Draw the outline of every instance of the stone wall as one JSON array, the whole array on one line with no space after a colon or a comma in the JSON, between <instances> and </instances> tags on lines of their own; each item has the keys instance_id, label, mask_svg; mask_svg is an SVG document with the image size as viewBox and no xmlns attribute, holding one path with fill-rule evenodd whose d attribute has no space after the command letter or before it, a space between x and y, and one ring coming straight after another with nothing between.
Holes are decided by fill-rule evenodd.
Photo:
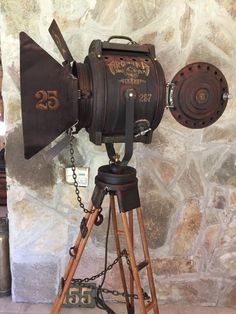
<instances>
[{"instance_id":1,"label":"stone wall","mask_svg":"<svg viewBox=\"0 0 236 314\"><path fill-rule=\"evenodd\" d=\"M64 152L50 164L46 164L42 152L27 162L23 156L19 79L19 32L24 31L61 63L62 59L47 31L53 17L57 20L75 59L82 61L92 40L96 38L104 40L114 34L128 35L139 43L151 43L155 45L157 57L164 69L168 81L186 64L197 61L209 62L220 68L227 78L231 94L235 97L236 91L235 71L236 39L235 27L236 5L234 0L165 0L147 1L141 0L85 1L26 1L2 0L1 48L4 75L3 90L7 128L7 145L8 205L10 224L10 237L13 301L50 302L54 299L60 277L64 270L68 251L77 233L82 214L78 206L73 187L65 183L64 167L68 165L68 150ZM195 304L236 306L236 153L235 98L229 102L224 115L213 125L205 129L193 130L185 128L176 122L167 109L160 125L154 134L153 142L149 146L137 143L131 163L137 170L150 252L152 257L155 281L160 302L187 303ZM90 184L88 188L82 188L81 193L86 205L93 190L93 181L98 166L108 162L103 147L96 147L88 141L88 135L83 130L77 137L76 150L77 164L90 166ZM94 230L81 264L79 276L91 275L100 271L103 266L106 216L104 226ZM112 272L108 277L106 287L117 287L116 272ZM112 240L109 249L109 261L115 257ZM146 277L142 281L145 288Z\"/></svg>"}]
</instances>

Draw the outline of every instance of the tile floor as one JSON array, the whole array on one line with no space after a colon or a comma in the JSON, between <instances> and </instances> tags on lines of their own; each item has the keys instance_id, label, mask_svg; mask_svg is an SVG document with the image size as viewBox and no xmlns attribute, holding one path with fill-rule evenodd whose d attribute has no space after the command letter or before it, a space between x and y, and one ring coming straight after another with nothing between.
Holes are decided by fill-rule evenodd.
<instances>
[{"instance_id":1,"label":"tile floor","mask_svg":"<svg viewBox=\"0 0 236 314\"><path fill-rule=\"evenodd\" d=\"M17 303L12 303L10 297L2 297L0 300L0 314L49 314L52 307L52 305L48 304L39 304ZM236 314L236 308L220 308L198 307L194 306L192 307L188 306L172 305L160 305L160 314ZM68 309L64 308L61 310L61 314L106 314L106 312L101 310L97 308L91 309ZM116 314L125 314L127 313L125 305L121 303L110 303L109 306L113 309ZM137 309L136 314L141 314ZM154 314L151 310L149 313Z\"/></svg>"}]
</instances>

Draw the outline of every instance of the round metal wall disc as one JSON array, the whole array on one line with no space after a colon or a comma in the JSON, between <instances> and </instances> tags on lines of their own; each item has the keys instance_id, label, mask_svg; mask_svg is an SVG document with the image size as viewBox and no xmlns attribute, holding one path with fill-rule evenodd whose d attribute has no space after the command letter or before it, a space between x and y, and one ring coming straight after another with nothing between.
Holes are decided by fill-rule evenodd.
<instances>
[{"instance_id":1,"label":"round metal wall disc","mask_svg":"<svg viewBox=\"0 0 236 314\"><path fill-rule=\"evenodd\" d=\"M203 128L212 124L221 116L226 106L228 98L228 84L222 72L218 68L208 63L198 62L186 66L178 72L172 80L168 99L171 112L175 119L181 124L190 128Z\"/></svg>"}]
</instances>

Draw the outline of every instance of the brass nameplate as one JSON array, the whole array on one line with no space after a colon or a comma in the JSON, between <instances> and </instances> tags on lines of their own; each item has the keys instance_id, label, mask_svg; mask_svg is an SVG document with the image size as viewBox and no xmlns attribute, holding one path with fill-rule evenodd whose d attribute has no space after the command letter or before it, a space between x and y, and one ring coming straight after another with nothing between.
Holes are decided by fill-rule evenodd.
<instances>
[{"instance_id":1,"label":"brass nameplate","mask_svg":"<svg viewBox=\"0 0 236 314\"><path fill-rule=\"evenodd\" d=\"M73 307L90 308L94 308L96 305L95 299L96 295L96 284L94 283L82 283L72 282L64 300L63 305L65 307Z\"/></svg>"}]
</instances>

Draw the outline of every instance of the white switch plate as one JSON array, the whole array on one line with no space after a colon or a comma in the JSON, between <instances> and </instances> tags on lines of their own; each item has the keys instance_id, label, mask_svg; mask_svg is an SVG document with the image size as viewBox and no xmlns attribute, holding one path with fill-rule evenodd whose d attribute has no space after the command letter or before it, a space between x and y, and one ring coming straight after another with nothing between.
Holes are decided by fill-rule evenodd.
<instances>
[{"instance_id":1,"label":"white switch plate","mask_svg":"<svg viewBox=\"0 0 236 314\"><path fill-rule=\"evenodd\" d=\"M84 187L88 186L89 168L90 167L76 167L75 170L75 172L77 176L77 181L79 186ZM65 168L65 170L66 182L70 184L74 184L73 173L72 168Z\"/></svg>"}]
</instances>

